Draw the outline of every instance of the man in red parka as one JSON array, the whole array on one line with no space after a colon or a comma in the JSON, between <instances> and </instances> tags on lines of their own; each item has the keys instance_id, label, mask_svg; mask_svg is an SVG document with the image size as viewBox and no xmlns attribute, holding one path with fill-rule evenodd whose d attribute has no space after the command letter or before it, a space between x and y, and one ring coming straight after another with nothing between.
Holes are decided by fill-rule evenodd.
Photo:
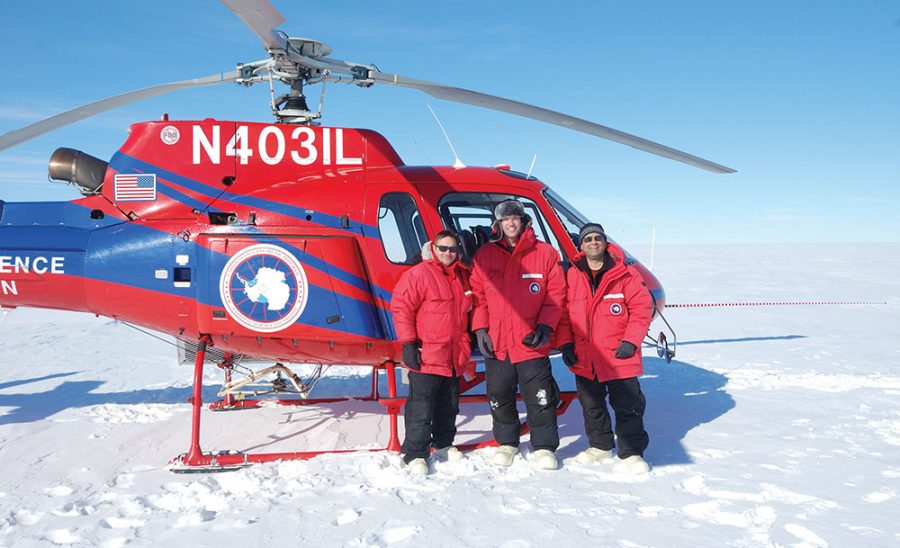
<instances>
[{"instance_id":1,"label":"man in red parka","mask_svg":"<svg viewBox=\"0 0 900 548\"><path fill-rule=\"evenodd\" d=\"M471 346L468 324L472 303L468 268L459 261L459 243L456 234L444 230L423 248L423 261L403 274L394 289L391 305L396 334L403 347L403 362L409 370L409 391L405 407L405 438L401 446L405 462L414 473L424 475L428 473L427 457L433 445L436 454L453 461L464 457L452 444L456 433L456 420L459 409L459 376L474 376L474 362L470 361Z\"/></svg>"},{"instance_id":2,"label":"man in red parka","mask_svg":"<svg viewBox=\"0 0 900 548\"><path fill-rule=\"evenodd\" d=\"M626 469L634 473L646 473L650 468L641 456L650 442L642 421L646 403L637 378L643 373L640 347L652 320L652 299L639 274L624 262L624 253L617 245L609 243L602 226L595 223L588 223L581 228L579 237L582 253L576 256L567 274L567 318L560 333L562 355L567 366L575 373L578 397L582 407L586 431L590 447L575 458L580 464L610 459L615 442L606 400L607 393L615 415L615 436L618 442L618 456Z\"/></svg>"},{"instance_id":3,"label":"man in red parka","mask_svg":"<svg viewBox=\"0 0 900 548\"><path fill-rule=\"evenodd\" d=\"M494 213L498 238L481 247L474 256L471 282L476 301L472 324L480 350L485 358L486 388L492 414L494 438L500 445L492 460L499 466L510 466L518 451L520 426L516 402L517 387L521 387L531 433L532 463L541 469L556 469L558 464L554 453L559 445L556 408L559 402L559 389L552 375L549 357L551 333L555 330L561 317L565 293L565 281L558 252L549 244L538 241L522 203L516 200L507 200L497 205Z\"/></svg>"}]
</instances>

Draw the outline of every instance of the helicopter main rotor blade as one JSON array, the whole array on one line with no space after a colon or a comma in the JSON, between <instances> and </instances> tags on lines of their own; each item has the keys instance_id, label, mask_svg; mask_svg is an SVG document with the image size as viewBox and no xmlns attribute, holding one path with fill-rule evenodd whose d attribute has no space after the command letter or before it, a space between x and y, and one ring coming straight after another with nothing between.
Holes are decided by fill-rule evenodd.
<instances>
[{"instance_id":1,"label":"helicopter main rotor blade","mask_svg":"<svg viewBox=\"0 0 900 548\"><path fill-rule=\"evenodd\" d=\"M280 13L268 0L221 0L223 4L239 17L260 39L266 49L282 48L283 44L276 38L273 32L276 27L286 20Z\"/></svg>"},{"instance_id":2,"label":"helicopter main rotor blade","mask_svg":"<svg viewBox=\"0 0 900 548\"><path fill-rule=\"evenodd\" d=\"M163 84L145 88L110 97L75 108L50 117L25 127L0 135L0 151L62 127L106 111L140 100L184 89L233 81L240 77L241 71L236 70L205 77Z\"/></svg>"},{"instance_id":3,"label":"helicopter main rotor blade","mask_svg":"<svg viewBox=\"0 0 900 548\"><path fill-rule=\"evenodd\" d=\"M385 83L418 90L440 99L504 112L549 123L630 146L634 148L716 173L734 173L736 170L643 138L605 126L548 109L504 98L460 88L380 72L372 66L359 65L331 58L314 59L304 56L298 56L301 63L314 68L326 68L334 72L352 76L357 83L363 83L367 81ZM366 77L362 76L362 72L367 72Z\"/></svg>"},{"instance_id":4,"label":"helicopter main rotor blade","mask_svg":"<svg viewBox=\"0 0 900 548\"><path fill-rule=\"evenodd\" d=\"M621 131L582 119L544 108L508 99L460 88L371 71L369 77L373 80L418 90L440 99L491 109L541 121L606 139L715 173L734 173L736 170L670 147Z\"/></svg>"}]
</instances>

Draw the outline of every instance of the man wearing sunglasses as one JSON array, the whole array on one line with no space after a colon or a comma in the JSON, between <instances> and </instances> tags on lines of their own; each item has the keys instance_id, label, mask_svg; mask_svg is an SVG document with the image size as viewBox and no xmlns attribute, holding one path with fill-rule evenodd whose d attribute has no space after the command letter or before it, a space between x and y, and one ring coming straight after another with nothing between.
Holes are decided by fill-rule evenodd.
<instances>
[{"instance_id":1,"label":"man wearing sunglasses","mask_svg":"<svg viewBox=\"0 0 900 548\"><path fill-rule=\"evenodd\" d=\"M560 329L561 352L565 363L576 376L576 385L590 447L576 457L577 462L585 464L611 459L615 444L611 421L606 402L607 393L615 415L615 438L618 443L618 456L625 469L633 473L647 473L650 467L642 458L650 439L644 428L645 399L637 377L643 374L641 345L652 319L652 299L639 274L624 262L624 253L617 245L609 243L601 224L589 223L581 228L579 238L582 253L576 256L567 274L567 316Z\"/></svg>"},{"instance_id":2,"label":"man wearing sunglasses","mask_svg":"<svg viewBox=\"0 0 900 548\"><path fill-rule=\"evenodd\" d=\"M459 242L455 232L443 231L423 247L423 261L403 274L394 289L391 303L396 334L403 347L402 361L409 370L409 392L404 410L405 436L401 447L405 462L413 473L425 475L429 472L427 460L432 446L436 457L448 460L460 460L464 456L453 445L459 408L459 376L474 377L475 367L470 358L471 342L468 330L469 316L472 306L472 293L470 289L468 268L459 261Z\"/></svg>"},{"instance_id":3,"label":"man wearing sunglasses","mask_svg":"<svg viewBox=\"0 0 900 548\"><path fill-rule=\"evenodd\" d=\"M559 402L559 389L551 372L549 356L551 335L561 318L565 293L565 277L559 264L560 256L552 246L538 240L522 203L516 200L506 200L497 205L494 212L495 239L478 249L473 260L472 287L476 301L472 324L480 351L485 356L486 388L491 410L494 437L499 445L492 462L500 466L510 466L518 453L520 426L516 402L517 386L521 390L531 434L532 464L539 469L556 469L558 464L555 454L559 441L556 410Z\"/></svg>"}]
</instances>

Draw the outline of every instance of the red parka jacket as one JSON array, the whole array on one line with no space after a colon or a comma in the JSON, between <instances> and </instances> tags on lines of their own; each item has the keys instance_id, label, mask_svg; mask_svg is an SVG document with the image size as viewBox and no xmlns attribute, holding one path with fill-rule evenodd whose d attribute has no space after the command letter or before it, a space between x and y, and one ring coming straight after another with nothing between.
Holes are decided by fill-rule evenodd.
<instances>
[{"instance_id":1,"label":"red parka jacket","mask_svg":"<svg viewBox=\"0 0 900 548\"><path fill-rule=\"evenodd\" d=\"M596 292L592 294L586 260L583 253L576 256L572 266L567 273L567 317L563 324L559 338L561 344L574 341L578 362L572 369L574 373L587 378L597 378L600 382L635 377L643 375L641 345L652 320L652 298L637 271L633 267L624 265L624 253L617 245L609 243L608 252L615 262L614 266L603 274ZM635 345L638 349L630 359L615 359L615 352L623 340Z\"/></svg>"},{"instance_id":2,"label":"red parka jacket","mask_svg":"<svg viewBox=\"0 0 900 548\"><path fill-rule=\"evenodd\" d=\"M481 247L474 256L471 283L476 300L471 329L488 328L497 359L502 360L508 356L512 363L549 356L550 345L533 349L522 344L523 337L535 330L537 324L544 323L556 331L563 309L566 288L564 274L559 264L560 255L551 245L537 240L533 229L528 226L511 252L503 242L492 242Z\"/></svg>"},{"instance_id":3,"label":"red parka jacket","mask_svg":"<svg viewBox=\"0 0 900 548\"><path fill-rule=\"evenodd\" d=\"M457 261L447 267L438 261L429 242L430 253L423 253L427 258L403 274L394 289L391 304L396 335L401 344L421 340L421 372L449 377L464 375L472 379L475 372L475 364L471 360L471 341L468 329L468 321L473 301L468 279L469 273L468 267Z\"/></svg>"}]
</instances>

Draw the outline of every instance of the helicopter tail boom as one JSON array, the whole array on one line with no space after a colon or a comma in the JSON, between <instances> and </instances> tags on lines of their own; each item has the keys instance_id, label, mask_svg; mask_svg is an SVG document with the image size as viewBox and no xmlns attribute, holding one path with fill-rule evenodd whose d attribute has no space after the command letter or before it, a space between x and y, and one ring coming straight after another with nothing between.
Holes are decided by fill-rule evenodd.
<instances>
[{"instance_id":1,"label":"helicopter tail boom","mask_svg":"<svg viewBox=\"0 0 900 548\"><path fill-rule=\"evenodd\" d=\"M66 219L70 211L68 202L36 203L0 203L0 290L0 305L7 307L23 306L84 311L88 310L83 280L84 260L88 239L86 231L66 225Z\"/></svg>"}]
</instances>

